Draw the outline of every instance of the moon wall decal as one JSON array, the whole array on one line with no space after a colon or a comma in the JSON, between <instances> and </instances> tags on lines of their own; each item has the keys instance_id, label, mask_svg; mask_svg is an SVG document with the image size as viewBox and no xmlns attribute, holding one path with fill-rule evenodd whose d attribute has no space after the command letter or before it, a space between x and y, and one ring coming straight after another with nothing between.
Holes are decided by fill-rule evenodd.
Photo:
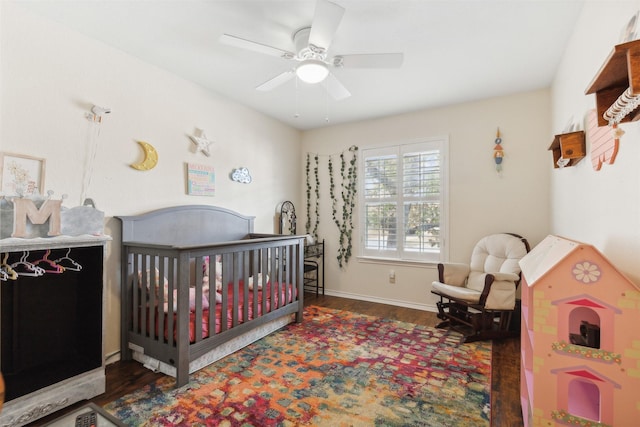
<instances>
[{"instance_id":1,"label":"moon wall decal","mask_svg":"<svg viewBox=\"0 0 640 427\"><path fill-rule=\"evenodd\" d=\"M144 161L136 163L129 165L133 168L139 170L148 170L152 169L157 165L158 159L158 154L155 148L150 144L146 142L142 141L137 141L140 145L144 152L145 156Z\"/></svg>"}]
</instances>

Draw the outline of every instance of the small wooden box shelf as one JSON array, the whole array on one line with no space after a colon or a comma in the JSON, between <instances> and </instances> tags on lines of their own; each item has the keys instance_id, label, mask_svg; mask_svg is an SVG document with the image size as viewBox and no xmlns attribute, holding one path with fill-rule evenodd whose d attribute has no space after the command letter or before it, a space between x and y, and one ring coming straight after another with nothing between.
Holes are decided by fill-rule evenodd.
<instances>
[{"instance_id":1,"label":"small wooden box shelf","mask_svg":"<svg viewBox=\"0 0 640 427\"><path fill-rule=\"evenodd\" d=\"M586 94L596 93L597 116L598 118L598 126L604 126L609 124L603 115L622 95L629 88L632 94L636 95L640 94L640 40L636 40L621 44L616 45L598 72L586 91ZM634 121L640 119L640 108L636 108L623 118L620 122Z\"/></svg>"},{"instance_id":2,"label":"small wooden box shelf","mask_svg":"<svg viewBox=\"0 0 640 427\"><path fill-rule=\"evenodd\" d=\"M561 158L569 160L565 167L572 166L580 162L586 155L585 133L583 130L574 132L556 135L549 149L553 152L553 158L554 168L559 168L558 161Z\"/></svg>"}]
</instances>

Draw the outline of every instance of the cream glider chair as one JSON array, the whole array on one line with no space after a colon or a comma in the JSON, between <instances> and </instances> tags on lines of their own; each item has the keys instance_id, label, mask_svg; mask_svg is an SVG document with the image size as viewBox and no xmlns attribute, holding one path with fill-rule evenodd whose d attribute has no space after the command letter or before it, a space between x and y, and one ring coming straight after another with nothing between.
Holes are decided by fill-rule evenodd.
<instances>
[{"instance_id":1,"label":"cream glider chair","mask_svg":"<svg viewBox=\"0 0 640 427\"><path fill-rule=\"evenodd\" d=\"M470 264L452 263L438 263L439 281L433 281L432 292L440 297L438 304L438 318L444 320L437 327L441 328L449 327L463 334L466 342L511 336L519 334L516 308L517 290L520 280L519 260L526 255L530 248L526 239L518 235L507 233L500 233L484 237L476 245L472 253Z\"/></svg>"}]
</instances>

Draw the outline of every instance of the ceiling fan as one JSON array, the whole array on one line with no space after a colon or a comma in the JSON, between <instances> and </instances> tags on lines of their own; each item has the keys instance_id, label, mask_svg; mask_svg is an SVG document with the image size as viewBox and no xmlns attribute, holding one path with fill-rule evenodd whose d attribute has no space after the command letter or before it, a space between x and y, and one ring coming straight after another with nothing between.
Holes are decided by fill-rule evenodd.
<instances>
[{"instance_id":1,"label":"ceiling fan","mask_svg":"<svg viewBox=\"0 0 640 427\"><path fill-rule=\"evenodd\" d=\"M331 45L335 33L345 12L344 8L327 0L318 0L311 26L300 29L292 35L295 52L286 50L249 40L225 33L220 38L221 43L273 56L280 57L297 62L294 67L270 79L255 88L261 91L269 91L283 84L296 76L302 81L311 84L319 83L324 81L326 89L334 99L341 100L352 95L329 69L334 68L396 68L401 66L403 61L403 53L358 54L338 55L329 58L327 54Z\"/></svg>"}]
</instances>

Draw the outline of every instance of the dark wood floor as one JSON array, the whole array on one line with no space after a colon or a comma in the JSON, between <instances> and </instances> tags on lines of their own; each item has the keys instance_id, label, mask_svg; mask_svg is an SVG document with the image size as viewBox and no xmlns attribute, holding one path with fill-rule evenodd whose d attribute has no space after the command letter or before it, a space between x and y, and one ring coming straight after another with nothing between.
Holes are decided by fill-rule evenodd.
<instances>
[{"instance_id":1,"label":"dark wood floor","mask_svg":"<svg viewBox=\"0 0 640 427\"><path fill-rule=\"evenodd\" d=\"M520 371L519 367L520 353L520 343L518 338L511 338L494 342L492 358L491 414L493 427L518 427L523 426L519 394ZM431 326L435 326L439 322L435 313L388 305L328 296L318 296L310 295L305 298L305 305L314 305L355 312ZM133 391L164 375L151 372L138 363L131 361L121 361L106 366L106 376L107 384L105 393L92 399L95 404L101 406L123 395ZM41 426L63 414L81 406L87 402L80 402L68 408L30 424L31 427Z\"/></svg>"}]
</instances>

